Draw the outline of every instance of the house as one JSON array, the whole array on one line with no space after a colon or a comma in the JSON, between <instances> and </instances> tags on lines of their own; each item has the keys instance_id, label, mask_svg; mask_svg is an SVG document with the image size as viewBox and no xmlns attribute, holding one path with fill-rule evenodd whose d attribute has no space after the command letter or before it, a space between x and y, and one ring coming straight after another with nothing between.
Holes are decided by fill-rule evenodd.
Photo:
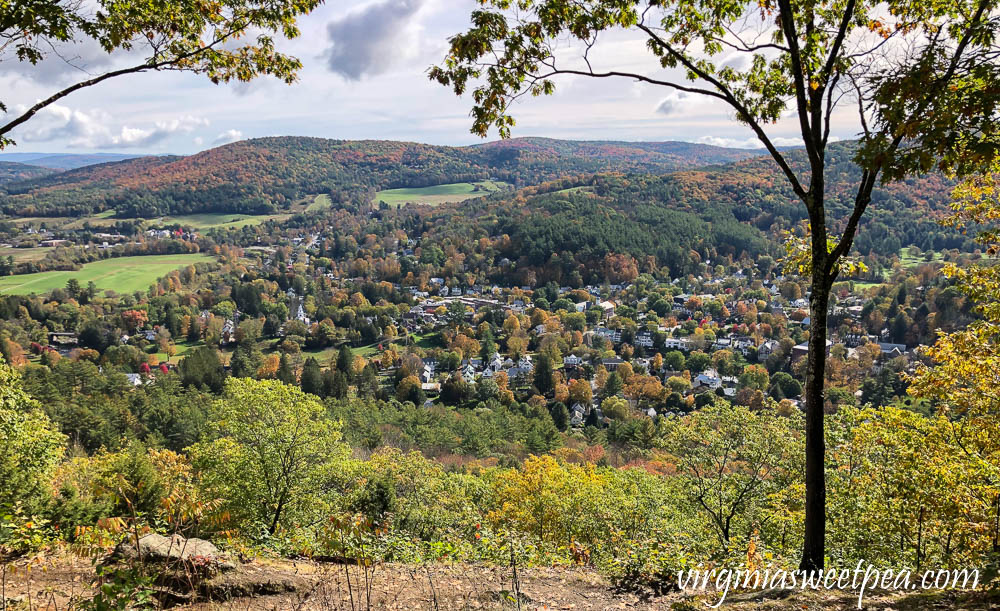
<instances>
[{"instance_id":1,"label":"house","mask_svg":"<svg viewBox=\"0 0 1000 611\"><path fill-rule=\"evenodd\" d=\"M624 363L622 359L618 357L603 359L601 363L607 371L611 372L616 371L618 367Z\"/></svg>"},{"instance_id":2,"label":"house","mask_svg":"<svg viewBox=\"0 0 1000 611\"><path fill-rule=\"evenodd\" d=\"M695 388L704 386L712 390L719 389L722 385L722 379L715 370L711 369L701 373L693 380L692 385Z\"/></svg>"},{"instance_id":3,"label":"house","mask_svg":"<svg viewBox=\"0 0 1000 611\"><path fill-rule=\"evenodd\" d=\"M906 344L901 344L879 342L878 344L883 358L887 358L889 359L901 356L906 352Z\"/></svg>"},{"instance_id":4,"label":"house","mask_svg":"<svg viewBox=\"0 0 1000 611\"><path fill-rule=\"evenodd\" d=\"M502 356L498 353L494 353L493 357L487 367L487 370L491 371L491 373L496 373L500 371L504 368L504 360Z\"/></svg>"},{"instance_id":5,"label":"house","mask_svg":"<svg viewBox=\"0 0 1000 611\"><path fill-rule=\"evenodd\" d=\"M686 338L676 338L668 337L665 341L664 345L666 349L671 349L689 351L692 346L692 341Z\"/></svg>"},{"instance_id":6,"label":"house","mask_svg":"<svg viewBox=\"0 0 1000 611\"><path fill-rule=\"evenodd\" d=\"M609 329L605 327L599 327L595 329L595 334L605 339L614 343L621 343L621 331Z\"/></svg>"},{"instance_id":7,"label":"house","mask_svg":"<svg viewBox=\"0 0 1000 611\"><path fill-rule=\"evenodd\" d=\"M236 328L235 323L231 320L226 320L223 326L221 334L221 339L223 344L229 344L235 341L235 334Z\"/></svg>"},{"instance_id":8,"label":"house","mask_svg":"<svg viewBox=\"0 0 1000 611\"><path fill-rule=\"evenodd\" d=\"M648 331L641 331L636 334L634 341L634 345L638 347L648 348L652 348L654 344L654 339L652 333Z\"/></svg>"},{"instance_id":9,"label":"house","mask_svg":"<svg viewBox=\"0 0 1000 611\"><path fill-rule=\"evenodd\" d=\"M579 367L583 362L582 358L574 354L571 354L563 359L564 366L568 368L572 368Z\"/></svg>"},{"instance_id":10,"label":"house","mask_svg":"<svg viewBox=\"0 0 1000 611\"><path fill-rule=\"evenodd\" d=\"M129 383L133 386L139 386L143 384L143 382L141 374L133 373L125 373L126 377Z\"/></svg>"},{"instance_id":11,"label":"house","mask_svg":"<svg viewBox=\"0 0 1000 611\"><path fill-rule=\"evenodd\" d=\"M50 332L48 340L49 345L54 346L74 346L78 344L78 337L76 333L68 332Z\"/></svg>"},{"instance_id":12,"label":"house","mask_svg":"<svg viewBox=\"0 0 1000 611\"><path fill-rule=\"evenodd\" d=\"M793 364L797 362L808 355L808 342L804 342L793 347L791 356ZM832 340L826 340L826 353L828 354L833 344Z\"/></svg>"},{"instance_id":13,"label":"house","mask_svg":"<svg viewBox=\"0 0 1000 611\"><path fill-rule=\"evenodd\" d=\"M843 344L849 348L857 348L869 342L869 338L866 334L858 333L853 333L844 335Z\"/></svg>"},{"instance_id":14,"label":"house","mask_svg":"<svg viewBox=\"0 0 1000 611\"><path fill-rule=\"evenodd\" d=\"M779 342L775 340L766 340L757 348L757 355L758 361L763 361L770 357L779 346Z\"/></svg>"}]
</instances>

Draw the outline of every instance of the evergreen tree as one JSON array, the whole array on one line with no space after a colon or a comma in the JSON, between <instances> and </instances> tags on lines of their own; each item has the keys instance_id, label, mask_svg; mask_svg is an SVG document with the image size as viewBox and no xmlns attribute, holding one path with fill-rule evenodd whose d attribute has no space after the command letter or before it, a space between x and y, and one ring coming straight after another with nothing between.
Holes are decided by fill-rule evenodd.
<instances>
[{"instance_id":1,"label":"evergreen tree","mask_svg":"<svg viewBox=\"0 0 1000 611\"><path fill-rule=\"evenodd\" d=\"M540 394L547 395L553 391L554 387L553 369L550 357L544 354L539 354L535 362L533 384Z\"/></svg>"},{"instance_id":2,"label":"evergreen tree","mask_svg":"<svg viewBox=\"0 0 1000 611\"><path fill-rule=\"evenodd\" d=\"M306 360L303 368L300 382L302 391L325 398L323 376L319 363L315 358L311 357Z\"/></svg>"},{"instance_id":3,"label":"evergreen tree","mask_svg":"<svg viewBox=\"0 0 1000 611\"><path fill-rule=\"evenodd\" d=\"M81 286L78 279L74 278L70 278L67 282L65 289L70 298L74 299L78 299L82 291Z\"/></svg>"},{"instance_id":4,"label":"evergreen tree","mask_svg":"<svg viewBox=\"0 0 1000 611\"><path fill-rule=\"evenodd\" d=\"M487 329L484 334L481 344L480 356L484 363L488 363L493 356L497 351L497 347L491 330Z\"/></svg>"},{"instance_id":5,"label":"evergreen tree","mask_svg":"<svg viewBox=\"0 0 1000 611\"><path fill-rule=\"evenodd\" d=\"M222 392L226 373L218 353L215 349L207 346L202 346L192 352L182 359L178 367L182 383L186 386L206 387L216 393Z\"/></svg>"},{"instance_id":6,"label":"evergreen tree","mask_svg":"<svg viewBox=\"0 0 1000 611\"><path fill-rule=\"evenodd\" d=\"M345 399L348 393L348 383L345 375L340 371L334 368L328 368L324 374L323 379L323 386L324 396L339 399Z\"/></svg>"},{"instance_id":7,"label":"evergreen tree","mask_svg":"<svg viewBox=\"0 0 1000 611\"><path fill-rule=\"evenodd\" d=\"M293 385L297 384L296 376L292 368L287 354L282 354L279 364L278 370L275 377L280 381L286 384Z\"/></svg>"},{"instance_id":8,"label":"evergreen tree","mask_svg":"<svg viewBox=\"0 0 1000 611\"><path fill-rule=\"evenodd\" d=\"M363 370L357 384L358 388L358 395L366 398L370 398L375 396L378 390L378 386L377 377L374 365L372 363L368 363Z\"/></svg>"},{"instance_id":9,"label":"evergreen tree","mask_svg":"<svg viewBox=\"0 0 1000 611\"><path fill-rule=\"evenodd\" d=\"M353 354L349 347L345 344L340 347L337 358L336 366L338 370L348 376L350 376L353 363Z\"/></svg>"},{"instance_id":10,"label":"evergreen tree","mask_svg":"<svg viewBox=\"0 0 1000 611\"><path fill-rule=\"evenodd\" d=\"M610 373L603 390L603 398L618 396L623 390L623 383L620 376L618 375L617 371Z\"/></svg>"},{"instance_id":11,"label":"evergreen tree","mask_svg":"<svg viewBox=\"0 0 1000 611\"><path fill-rule=\"evenodd\" d=\"M569 411L565 404L561 402L556 402L551 406L550 411L553 422L560 431L565 431L569 427L570 421L570 416Z\"/></svg>"},{"instance_id":12,"label":"evergreen tree","mask_svg":"<svg viewBox=\"0 0 1000 611\"><path fill-rule=\"evenodd\" d=\"M240 344L236 349L231 359L230 365L232 376L241 378L254 377L261 366L264 357L258 347L254 344Z\"/></svg>"}]
</instances>

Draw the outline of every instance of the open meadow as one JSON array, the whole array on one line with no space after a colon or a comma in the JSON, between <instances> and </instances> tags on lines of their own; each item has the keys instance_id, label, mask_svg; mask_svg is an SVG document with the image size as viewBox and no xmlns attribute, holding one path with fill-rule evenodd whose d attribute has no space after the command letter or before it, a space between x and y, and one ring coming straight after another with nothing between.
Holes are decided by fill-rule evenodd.
<instances>
[{"instance_id":1,"label":"open meadow","mask_svg":"<svg viewBox=\"0 0 1000 611\"><path fill-rule=\"evenodd\" d=\"M181 254L179 255L157 255L114 258L88 263L79 270L73 271L53 271L2 277L0 281L0 294L20 294L43 293L65 286L71 278L76 278L83 287L93 280L98 290L113 290L119 293L128 293L145 289L157 279L178 268L195 263L211 261L211 257L204 254Z\"/></svg>"},{"instance_id":2,"label":"open meadow","mask_svg":"<svg viewBox=\"0 0 1000 611\"><path fill-rule=\"evenodd\" d=\"M373 202L377 203L383 201L391 207L397 208L409 204L439 205L445 203L451 203L460 202L479 197L507 188L507 183L491 181L482 181L474 183L453 183L417 188L404 188L384 190L376 193Z\"/></svg>"}]
</instances>

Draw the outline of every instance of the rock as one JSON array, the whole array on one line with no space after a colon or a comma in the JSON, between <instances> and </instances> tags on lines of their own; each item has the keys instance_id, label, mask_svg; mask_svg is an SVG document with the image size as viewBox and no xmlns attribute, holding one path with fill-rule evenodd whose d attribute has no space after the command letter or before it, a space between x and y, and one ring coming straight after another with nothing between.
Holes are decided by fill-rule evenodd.
<instances>
[{"instance_id":1,"label":"rock","mask_svg":"<svg viewBox=\"0 0 1000 611\"><path fill-rule=\"evenodd\" d=\"M175 563L179 562L203 565L222 570L234 569L236 565L226 558L215 545L208 541L196 538L185 539L179 535L165 536L152 533L139 538L137 548L135 538L128 537L117 546L110 558L116 560L134 560L140 558L147 562Z\"/></svg>"}]
</instances>

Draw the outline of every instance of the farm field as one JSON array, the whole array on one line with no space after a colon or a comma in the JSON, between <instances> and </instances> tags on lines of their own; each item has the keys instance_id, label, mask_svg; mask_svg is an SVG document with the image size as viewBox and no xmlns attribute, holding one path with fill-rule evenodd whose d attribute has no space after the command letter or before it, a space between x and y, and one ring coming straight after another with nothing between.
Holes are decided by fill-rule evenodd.
<instances>
[{"instance_id":1,"label":"farm field","mask_svg":"<svg viewBox=\"0 0 1000 611\"><path fill-rule=\"evenodd\" d=\"M233 228L239 228L261 224L267 221L288 218L288 214L255 215L223 213L202 213L189 215L167 216L157 219L155 225L160 226L179 224L198 230L203 230L222 227Z\"/></svg>"},{"instance_id":2,"label":"farm field","mask_svg":"<svg viewBox=\"0 0 1000 611\"><path fill-rule=\"evenodd\" d=\"M36 247L32 248L4 248L0 249L0 256L5 258L9 256L13 258L15 262L39 260L45 257L46 253L54 250L54 248L44 247Z\"/></svg>"},{"instance_id":3,"label":"farm field","mask_svg":"<svg viewBox=\"0 0 1000 611\"><path fill-rule=\"evenodd\" d=\"M576 186L578 187L573 187L559 190L554 192L556 194L587 193L594 193L594 188L590 186Z\"/></svg>"},{"instance_id":4,"label":"farm field","mask_svg":"<svg viewBox=\"0 0 1000 611\"><path fill-rule=\"evenodd\" d=\"M923 264L928 263L925 252L918 256L913 256L908 249L902 249L900 252L900 261L902 265L908 268L916 267ZM943 258L943 254L939 252L933 252L931 260L934 261L941 261Z\"/></svg>"},{"instance_id":5,"label":"farm field","mask_svg":"<svg viewBox=\"0 0 1000 611\"><path fill-rule=\"evenodd\" d=\"M143 219L147 228L179 224L198 230L204 230L222 227L239 228L261 224L269 220L282 220L290 217L292 213L282 213L266 215L256 215L229 213L201 213L187 215L165 216L154 219ZM123 219L113 218L114 211L106 211L98 214L84 217L22 217L8 219L19 225L43 225L49 229L81 229L87 223L95 227L111 227Z\"/></svg>"},{"instance_id":6,"label":"farm field","mask_svg":"<svg viewBox=\"0 0 1000 611\"><path fill-rule=\"evenodd\" d=\"M390 206L398 208L407 204L423 204L432 206L447 203L459 202L478 197L506 188L508 184L501 182L487 181L472 183L454 183L418 188L409 188L391 189L377 192L373 200L374 204L383 201Z\"/></svg>"},{"instance_id":7,"label":"farm field","mask_svg":"<svg viewBox=\"0 0 1000 611\"><path fill-rule=\"evenodd\" d=\"M64 287L70 278L76 278L83 287L87 286L88 282L93 281L99 290L113 290L119 293L128 293L145 289L157 279L176 269L194 263L211 261L211 257L203 254L183 254L179 255L156 255L114 258L86 264L78 271L53 271L2 277L0 281L0 294L19 294L44 293L54 289Z\"/></svg>"},{"instance_id":8,"label":"farm field","mask_svg":"<svg viewBox=\"0 0 1000 611\"><path fill-rule=\"evenodd\" d=\"M332 206L332 202L328 194L321 194L316 196L312 202L307 205L306 211L310 212L322 210L330 208Z\"/></svg>"}]
</instances>

